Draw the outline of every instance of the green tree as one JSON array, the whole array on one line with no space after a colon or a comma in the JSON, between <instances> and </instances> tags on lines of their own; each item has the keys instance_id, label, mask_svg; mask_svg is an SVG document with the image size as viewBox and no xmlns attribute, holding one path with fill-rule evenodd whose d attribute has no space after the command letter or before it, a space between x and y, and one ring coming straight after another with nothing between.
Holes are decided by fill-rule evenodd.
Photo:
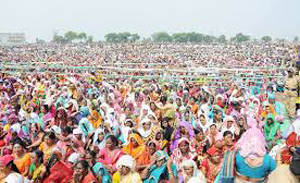
<instances>
[{"instance_id":1,"label":"green tree","mask_svg":"<svg viewBox=\"0 0 300 183\"><path fill-rule=\"evenodd\" d=\"M245 35L241 33L240 33L236 34L237 35L233 38L231 38L232 41L239 42L246 42L250 40L250 36Z\"/></svg>"},{"instance_id":2,"label":"green tree","mask_svg":"<svg viewBox=\"0 0 300 183\"><path fill-rule=\"evenodd\" d=\"M119 40L118 35L117 33L110 33L105 35L105 40L106 42L115 43L119 41L118 38Z\"/></svg>"},{"instance_id":3,"label":"green tree","mask_svg":"<svg viewBox=\"0 0 300 183\"><path fill-rule=\"evenodd\" d=\"M82 32L77 35L77 39L82 40L86 40L87 38L87 34L84 32Z\"/></svg>"},{"instance_id":4,"label":"green tree","mask_svg":"<svg viewBox=\"0 0 300 183\"><path fill-rule=\"evenodd\" d=\"M226 37L225 35L220 35L217 39L218 42L221 43L226 43L227 42Z\"/></svg>"},{"instance_id":5,"label":"green tree","mask_svg":"<svg viewBox=\"0 0 300 183\"><path fill-rule=\"evenodd\" d=\"M92 43L93 41L93 36L88 36L86 40L87 43Z\"/></svg>"},{"instance_id":6,"label":"green tree","mask_svg":"<svg viewBox=\"0 0 300 183\"><path fill-rule=\"evenodd\" d=\"M140 36L139 35L135 33L136 34L131 34L129 38L129 39L131 42L135 42L139 40L140 38Z\"/></svg>"},{"instance_id":7,"label":"green tree","mask_svg":"<svg viewBox=\"0 0 300 183\"><path fill-rule=\"evenodd\" d=\"M217 38L213 36L208 35L204 35L203 40L205 43L211 43L217 40Z\"/></svg>"},{"instance_id":8,"label":"green tree","mask_svg":"<svg viewBox=\"0 0 300 183\"><path fill-rule=\"evenodd\" d=\"M72 31L69 31L65 33L64 37L68 42L72 42L73 40L77 39L77 33Z\"/></svg>"},{"instance_id":9,"label":"green tree","mask_svg":"<svg viewBox=\"0 0 300 183\"><path fill-rule=\"evenodd\" d=\"M297 43L298 41L299 43L299 37L297 35L295 38L294 36L293 42Z\"/></svg>"},{"instance_id":10,"label":"green tree","mask_svg":"<svg viewBox=\"0 0 300 183\"><path fill-rule=\"evenodd\" d=\"M188 42L190 37L189 36L187 33L174 33L172 36L172 37L175 42L183 42L181 43L185 42Z\"/></svg>"},{"instance_id":11,"label":"green tree","mask_svg":"<svg viewBox=\"0 0 300 183\"><path fill-rule=\"evenodd\" d=\"M54 34L52 40L52 42L59 43L65 43L68 41L62 36L60 36L56 34Z\"/></svg>"},{"instance_id":12,"label":"green tree","mask_svg":"<svg viewBox=\"0 0 300 183\"><path fill-rule=\"evenodd\" d=\"M129 32L121 32L123 33L119 33L118 35L120 42L128 42L131 35Z\"/></svg>"},{"instance_id":13,"label":"green tree","mask_svg":"<svg viewBox=\"0 0 300 183\"><path fill-rule=\"evenodd\" d=\"M204 38L204 35L199 33L193 32L189 32L191 33L187 33L188 37L189 37L189 41L192 42L196 43L203 42Z\"/></svg>"},{"instance_id":14,"label":"green tree","mask_svg":"<svg viewBox=\"0 0 300 183\"><path fill-rule=\"evenodd\" d=\"M171 42L173 41L173 37L168 34L169 33L163 32L156 32L158 33L154 33L152 36L152 40L156 42Z\"/></svg>"},{"instance_id":15,"label":"green tree","mask_svg":"<svg viewBox=\"0 0 300 183\"><path fill-rule=\"evenodd\" d=\"M267 42L271 42L272 40L273 39L269 36L263 36L261 39L262 41Z\"/></svg>"}]
</instances>

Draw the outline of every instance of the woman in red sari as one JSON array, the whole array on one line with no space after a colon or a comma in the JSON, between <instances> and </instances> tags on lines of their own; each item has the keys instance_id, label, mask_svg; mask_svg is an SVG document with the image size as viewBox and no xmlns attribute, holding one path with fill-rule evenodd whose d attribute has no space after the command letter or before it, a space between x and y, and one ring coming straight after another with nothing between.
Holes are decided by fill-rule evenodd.
<instances>
[{"instance_id":1,"label":"woman in red sari","mask_svg":"<svg viewBox=\"0 0 300 183\"><path fill-rule=\"evenodd\" d=\"M76 163L74 168L75 170L73 176L73 180L71 180L71 183L97 183L99 182L96 177L95 177L91 171L89 171L89 165L87 161L85 160L81 160Z\"/></svg>"},{"instance_id":2,"label":"woman in red sari","mask_svg":"<svg viewBox=\"0 0 300 183\"><path fill-rule=\"evenodd\" d=\"M290 164L293 154L296 150L297 149L295 148L300 146L300 110L298 110L297 113L297 117L295 121L291 126L287 135L286 145L287 145L286 149L283 150L281 154L281 159L283 163L285 163Z\"/></svg>"},{"instance_id":3,"label":"woman in red sari","mask_svg":"<svg viewBox=\"0 0 300 183\"><path fill-rule=\"evenodd\" d=\"M207 152L209 156L203 160L202 164L201 165L201 169L206 178L207 182L208 183L213 183L215 179L219 173L221 168L222 162L221 164L221 159L220 154L215 146L212 146Z\"/></svg>"}]
</instances>

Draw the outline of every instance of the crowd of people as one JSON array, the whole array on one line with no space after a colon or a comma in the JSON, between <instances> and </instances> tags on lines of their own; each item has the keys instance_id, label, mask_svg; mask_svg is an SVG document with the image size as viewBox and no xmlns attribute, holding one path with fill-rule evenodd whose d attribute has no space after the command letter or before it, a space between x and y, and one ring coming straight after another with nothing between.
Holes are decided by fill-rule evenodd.
<instances>
[{"instance_id":1,"label":"crowd of people","mask_svg":"<svg viewBox=\"0 0 300 183\"><path fill-rule=\"evenodd\" d=\"M61 45L49 43L43 45L35 44L16 47L0 47L1 74L0 80L0 183L22 183L26 182L45 183L223 183L263 182L274 183L299 182L300 138L300 110L296 112L296 91L288 85L299 88L300 80L295 75L298 68L284 68L297 65L298 51L296 45L285 43L274 43L266 44L254 43L242 45L220 44L216 45L162 44L146 43L109 45L111 44L71 44ZM290 81L285 84L283 77L289 77ZM291 99L287 91L293 94Z\"/></svg>"}]
</instances>

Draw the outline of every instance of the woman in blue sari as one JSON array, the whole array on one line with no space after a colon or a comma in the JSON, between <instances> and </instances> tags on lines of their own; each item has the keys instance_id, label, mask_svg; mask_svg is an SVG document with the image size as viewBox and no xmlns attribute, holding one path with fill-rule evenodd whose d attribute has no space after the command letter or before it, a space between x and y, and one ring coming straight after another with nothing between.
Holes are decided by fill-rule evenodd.
<instances>
[{"instance_id":1,"label":"woman in blue sari","mask_svg":"<svg viewBox=\"0 0 300 183\"><path fill-rule=\"evenodd\" d=\"M91 168L91 170L95 177L97 177L98 180L103 183L111 183L111 178L109 173L105 166L101 163L100 162L96 162L96 152L92 151L88 151L85 156L85 158L88 162Z\"/></svg>"},{"instance_id":2,"label":"woman in blue sari","mask_svg":"<svg viewBox=\"0 0 300 183\"><path fill-rule=\"evenodd\" d=\"M167 169L167 161L169 157L167 153L164 151L158 150L160 151L156 151L155 156L156 156L156 160L145 169L143 171L141 175L144 183L158 183L163 180L170 180L175 178L176 176L177 178L177 172L176 167L173 163L172 167L173 175L169 176Z\"/></svg>"}]
</instances>

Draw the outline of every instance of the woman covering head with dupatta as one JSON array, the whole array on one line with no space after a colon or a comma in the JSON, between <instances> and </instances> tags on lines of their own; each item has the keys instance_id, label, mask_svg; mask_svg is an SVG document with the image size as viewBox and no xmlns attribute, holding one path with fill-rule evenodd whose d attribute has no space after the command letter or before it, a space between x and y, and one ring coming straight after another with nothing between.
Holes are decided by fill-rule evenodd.
<instances>
[{"instance_id":1,"label":"woman covering head with dupatta","mask_svg":"<svg viewBox=\"0 0 300 183\"><path fill-rule=\"evenodd\" d=\"M134 133L133 133L128 136L129 141L129 144L124 147L123 148L124 153L125 153L131 156L135 159L137 160L142 153L144 152L146 147L144 142L138 134Z\"/></svg>"},{"instance_id":2,"label":"woman covering head with dupatta","mask_svg":"<svg viewBox=\"0 0 300 183\"><path fill-rule=\"evenodd\" d=\"M250 182L251 181L262 182L265 180L269 173L276 169L276 165L275 161L268 155L265 147L266 145L265 138L262 132L254 125L244 133L241 138L237 143L238 151L235 158L235 166L237 175L236 178L236 182L239 183L245 182L246 180Z\"/></svg>"},{"instance_id":3,"label":"woman covering head with dupatta","mask_svg":"<svg viewBox=\"0 0 300 183\"><path fill-rule=\"evenodd\" d=\"M280 128L280 124L275 120L275 116L272 114L268 114L265 119L264 129L265 135L266 140L268 143L269 148L271 148L275 145L279 143L281 138Z\"/></svg>"},{"instance_id":4,"label":"woman covering head with dupatta","mask_svg":"<svg viewBox=\"0 0 300 183\"><path fill-rule=\"evenodd\" d=\"M191 139L195 137L195 134L192 126L189 122L185 121L182 121L178 123L177 127L173 133L171 139L172 143L171 146L171 150L173 150L178 147L177 146L180 138L185 138L189 140L193 140Z\"/></svg>"},{"instance_id":5,"label":"woman covering head with dupatta","mask_svg":"<svg viewBox=\"0 0 300 183\"><path fill-rule=\"evenodd\" d=\"M199 170L195 162L196 161L191 160L187 160L182 163L181 164L181 169L183 170L181 174L179 176L179 183L184 183L188 182L191 178L196 178L198 181L198 183L206 183L206 179L202 172L200 171Z\"/></svg>"},{"instance_id":6,"label":"woman covering head with dupatta","mask_svg":"<svg viewBox=\"0 0 300 183\"><path fill-rule=\"evenodd\" d=\"M136 163L135 159L132 157L128 155L124 155L118 160L116 166L118 170L113 176L113 183L142 183L142 181L140 175L135 171Z\"/></svg>"}]
</instances>

